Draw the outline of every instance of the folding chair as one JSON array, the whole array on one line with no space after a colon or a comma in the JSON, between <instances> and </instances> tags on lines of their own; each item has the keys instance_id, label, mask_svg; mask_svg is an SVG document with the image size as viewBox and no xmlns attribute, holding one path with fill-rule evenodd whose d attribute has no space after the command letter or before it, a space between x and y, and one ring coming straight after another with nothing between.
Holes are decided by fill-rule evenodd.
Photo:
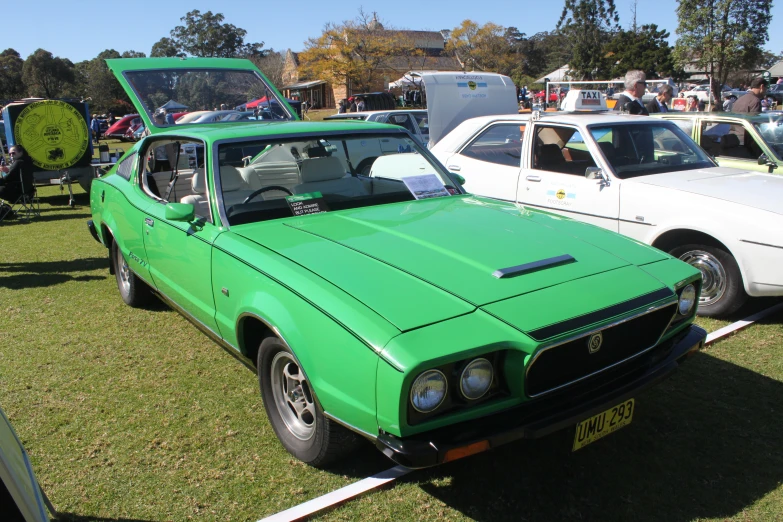
<instances>
[{"instance_id":1,"label":"folding chair","mask_svg":"<svg viewBox=\"0 0 783 522\"><path fill-rule=\"evenodd\" d=\"M20 220L29 221L34 217L41 217L40 210L40 200L37 195L37 191L34 184L34 178L32 174L26 175L21 172L21 194L13 201L8 202L11 208L10 211L4 212L0 216L0 221L8 219L12 216Z\"/></svg>"}]
</instances>

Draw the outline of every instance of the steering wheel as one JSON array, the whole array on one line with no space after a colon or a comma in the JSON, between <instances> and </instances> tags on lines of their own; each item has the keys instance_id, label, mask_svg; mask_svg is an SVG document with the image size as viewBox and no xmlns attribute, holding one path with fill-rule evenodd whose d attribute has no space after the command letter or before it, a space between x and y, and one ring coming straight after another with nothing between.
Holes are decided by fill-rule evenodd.
<instances>
[{"instance_id":1,"label":"steering wheel","mask_svg":"<svg viewBox=\"0 0 783 522\"><path fill-rule=\"evenodd\" d=\"M288 188L281 186L273 185L263 187L255 191L246 197L242 204L246 204L257 196L265 192L276 190L284 192L290 195L294 195Z\"/></svg>"}]
</instances>

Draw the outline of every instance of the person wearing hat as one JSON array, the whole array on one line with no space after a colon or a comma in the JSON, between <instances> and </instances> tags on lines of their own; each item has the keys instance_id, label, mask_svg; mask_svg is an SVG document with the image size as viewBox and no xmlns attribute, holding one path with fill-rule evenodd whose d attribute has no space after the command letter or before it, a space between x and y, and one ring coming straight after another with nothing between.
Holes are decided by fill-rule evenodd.
<instances>
[{"instance_id":1,"label":"person wearing hat","mask_svg":"<svg viewBox=\"0 0 783 522\"><path fill-rule=\"evenodd\" d=\"M766 95L766 84L760 76L751 81L749 92L738 99L734 104L732 108L732 112L759 113L762 111L761 99Z\"/></svg>"}]
</instances>

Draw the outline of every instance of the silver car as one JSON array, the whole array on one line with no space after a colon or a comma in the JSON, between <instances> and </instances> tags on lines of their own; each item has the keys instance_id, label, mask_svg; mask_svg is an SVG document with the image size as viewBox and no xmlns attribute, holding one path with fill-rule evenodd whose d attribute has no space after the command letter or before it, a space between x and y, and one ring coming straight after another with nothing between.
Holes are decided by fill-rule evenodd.
<instances>
[{"instance_id":1,"label":"silver car","mask_svg":"<svg viewBox=\"0 0 783 522\"><path fill-rule=\"evenodd\" d=\"M373 111L353 112L337 114L323 118L326 120L361 120L392 124L400 126L408 130L422 145L427 146L429 139L429 135L428 114L426 109L419 110L389 110Z\"/></svg>"}]
</instances>

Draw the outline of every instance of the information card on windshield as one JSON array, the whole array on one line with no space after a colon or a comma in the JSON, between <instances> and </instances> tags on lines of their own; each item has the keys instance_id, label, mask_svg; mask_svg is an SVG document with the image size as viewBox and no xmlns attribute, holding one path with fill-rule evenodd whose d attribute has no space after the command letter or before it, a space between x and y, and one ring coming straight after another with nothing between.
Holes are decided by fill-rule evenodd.
<instances>
[{"instance_id":1,"label":"information card on windshield","mask_svg":"<svg viewBox=\"0 0 783 522\"><path fill-rule=\"evenodd\" d=\"M312 192L297 195L287 196L286 200L294 216L298 216L321 213L329 210L322 196L322 192Z\"/></svg>"},{"instance_id":2,"label":"information card on windshield","mask_svg":"<svg viewBox=\"0 0 783 522\"><path fill-rule=\"evenodd\" d=\"M440 178L434 174L426 174L422 175L402 177L402 181L417 200L450 195L443 184Z\"/></svg>"}]
</instances>

